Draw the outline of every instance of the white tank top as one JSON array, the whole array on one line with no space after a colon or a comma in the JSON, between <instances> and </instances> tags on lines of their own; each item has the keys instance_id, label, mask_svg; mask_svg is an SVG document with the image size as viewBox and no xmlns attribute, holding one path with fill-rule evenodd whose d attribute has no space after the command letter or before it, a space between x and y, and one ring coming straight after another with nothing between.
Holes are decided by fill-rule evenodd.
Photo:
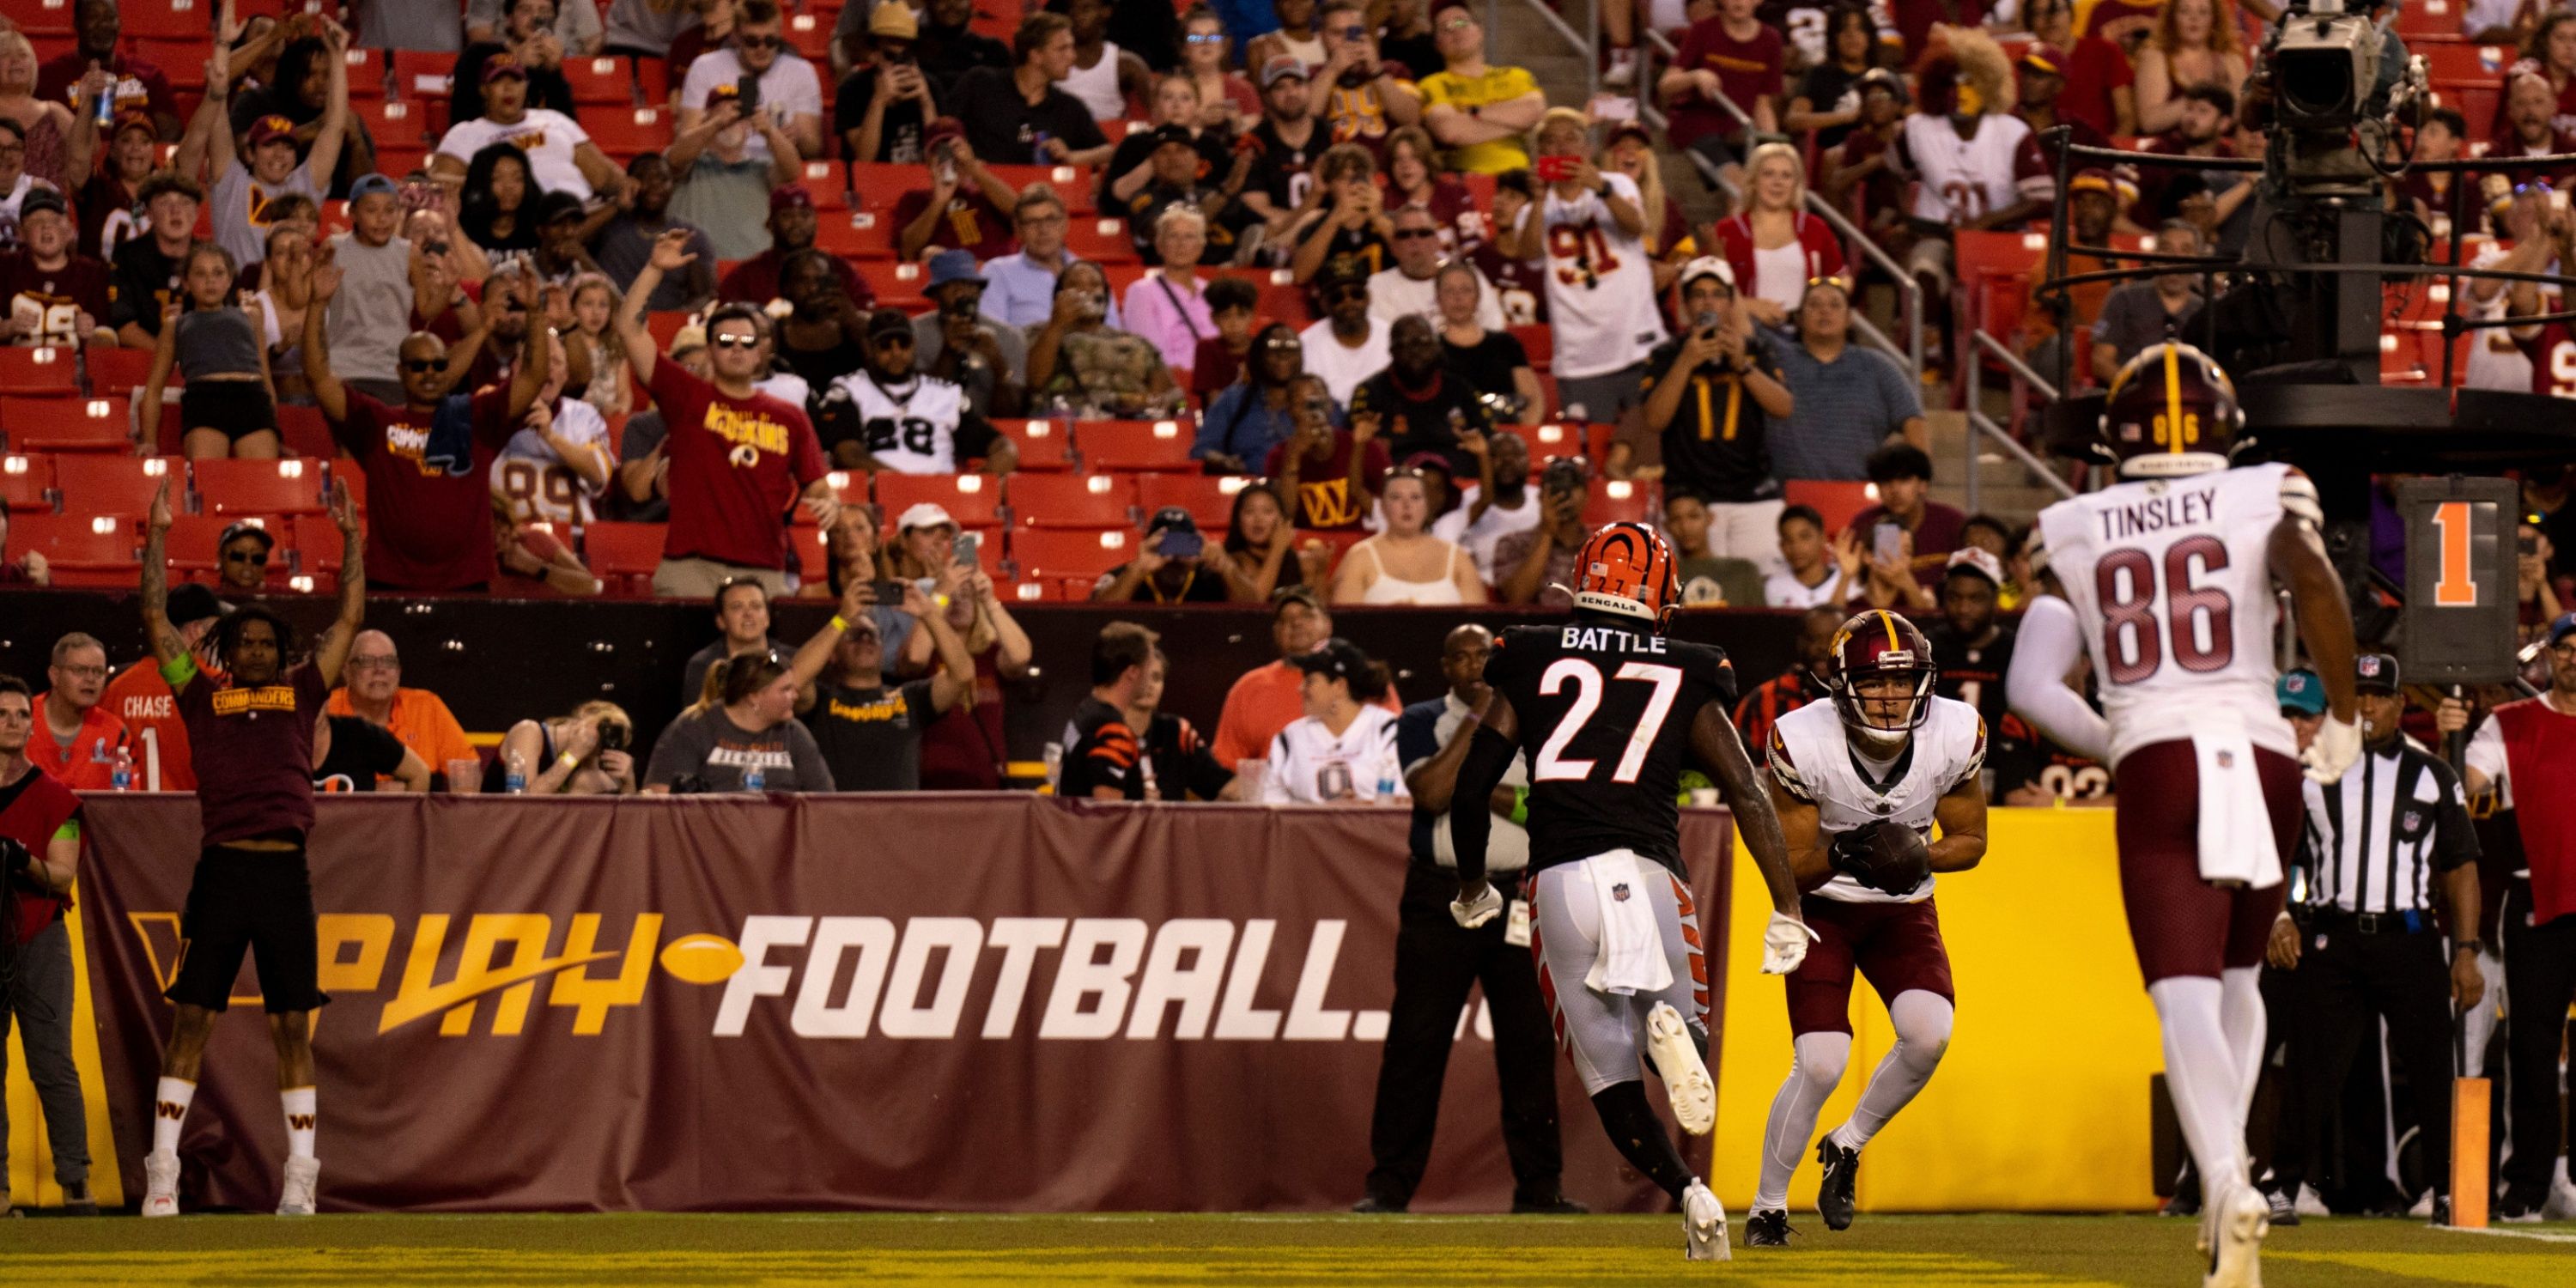
<instances>
[{"instance_id":1,"label":"white tank top","mask_svg":"<svg viewBox=\"0 0 2576 1288\"><path fill-rule=\"evenodd\" d=\"M1058 88L1083 103L1096 121L1116 120L1125 115L1126 103L1119 86L1120 49L1115 42L1104 41L1100 60L1088 70L1076 65Z\"/></svg>"},{"instance_id":2,"label":"white tank top","mask_svg":"<svg viewBox=\"0 0 2576 1288\"><path fill-rule=\"evenodd\" d=\"M1794 314L1799 307L1806 289L1808 262L1805 243L1794 238L1778 248L1769 249L1755 248L1753 252L1756 281L1751 295L1773 303Z\"/></svg>"},{"instance_id":3,"label":"white tank top","mask_svg":"<svg viewBox=\"0 0 2576 1288\"><path fill-rule=\"evenodd\" d=\"M1387 572L1372 538L1362 544L1378 574L1363 593L1361 602L1374 605L1412 605L1419 606L1456 605L1465 602L1451 575L1430 581L1409 581L1396 578ZM1444 564L1444 573L1454 573L1455 562L1462 552L1456 545L1443 542L1448 546L1448 557Z\"/></svg>"}]
</instances>

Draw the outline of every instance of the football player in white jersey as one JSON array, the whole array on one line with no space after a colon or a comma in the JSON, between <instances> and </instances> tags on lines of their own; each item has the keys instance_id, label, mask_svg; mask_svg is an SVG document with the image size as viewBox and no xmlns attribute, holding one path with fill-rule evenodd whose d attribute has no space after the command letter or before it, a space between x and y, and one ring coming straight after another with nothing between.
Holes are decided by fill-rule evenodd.
<instances>
[{"instance_id":1,"label":"football player in white jersey","mask_svg":"<svg viewBox=\"0 0 2576 1288\"><path fill-rule=\"evenodd\" d=\"M1667 338L1655 294L1652 257L1642 240L1649 219L1636 184L1624 174L1603 172L1590 160L1589 117L1568 107L1548 110L1533 133L1536 175L1543 183L1539 210L1515 231L1503 231L1498 244L1505 256L1523 261L1545 259L1545 291L1555 344L1551 370L1558 382L1560 404L1593 421L1612 421L1641 400L1645 358Z\"/></svg>"},{"instance_id":2,"label":"football player in white jersey","mask_svg":"<svg viewBox=\"0 0 2576 1288\"><path fill-rule=\"evenodd\" d=\"M1786 1192L1825 1102L1842 1080L1853 1039L1848 1012L1855 968L1869 979L1888 1009L1898 1038L1873 1073L1850 1119L1819 1142L1817 1156L1824 1169L1817 1207L1828 1229L1845 1230L1852 1222L1858 1152L1928 1083L1950 1040L1955 994L1933 899L1935 873L1972 869L1986 850L1986 802L1981 777L1988 731L1974 706L1932 695L1937 675L1925 634L1897 614L1871 609L1842 624L1820 680L1832 701L1810 703L1777 719L1766 743L1772 795L1803 895L1803 917L1818 938L1786 983L1794 1050L1792 1068L1773 1101L1764 1138L1759 1184L1745 1230L1747 1247L1787 1246Z\"/></svg>"},{"instance_id":3,"label":"football player in white jersey","mask_svg":"<svg viewBox=\"0 0 2576 1288\"><path fill-rule=\"evenodd\" d=\"M816 430L835 467L921 475L957 473L964 462L982 458L989 472L1006 473L1016 465L1015 447L969 406L963 389L956 383L922 373L915 364L915 332L910 318L897 309L876 309L866 324L867 363L860 369L834 379L816 407Z\"/></svg>"},{"instance_id":4,"label":"football player in white jersey","mask_svg":"<svg viewBox=\"0 0 2576 1288\"><path fill-rule=\"evenodd\" d=\"M2162 1025L2168 1087L2206 1193L2202 1235L2210 1260L2207 1285L2255 1285L2268 1204L2249 1180L2243 1128L2264 1047L2265 1015L2257 980L2271 926L2284 901L2283 869L2301 833L2301 768L2318 783L2335 782L2359 755L2351 610L2316 529L2322 516L2313 484L2286 464L2229 465L2242 414L2227 375L2197 349L2171 342L2146 348L2110 384L2102 430L2122 483L2043 510L2037 530L2070 611L2024 626L2007 691L2043 695L2062 675L2070 625L2091 657L2104 709L2101 729L2055 703L2016 710L2057 740L2079 749L2098 739L2119 783L2116 828L2123 896L2137 958ZM2276 580L2289 588L2299 633L2329 695L2329 716L2304 752L2279 714L2275 693Z\"/></svg>"}]
</instances>

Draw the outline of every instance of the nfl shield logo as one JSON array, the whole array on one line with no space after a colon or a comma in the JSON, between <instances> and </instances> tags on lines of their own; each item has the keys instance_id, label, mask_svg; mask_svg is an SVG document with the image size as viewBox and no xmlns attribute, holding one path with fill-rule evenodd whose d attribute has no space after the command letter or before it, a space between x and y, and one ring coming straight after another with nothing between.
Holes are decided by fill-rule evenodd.
<instances>
[{"instance_id":1,"label":"nfl shield logo","mask_svg":"<svg viewBox=\"0 0 2576 1288\"><path fill-rule=\"evenodd\" d=\"M1630 899L1630 887L1625 883L1615 883L1612 888L1612 896L1614 900L1623 902Z\"/></svg>"},{"instance_id":2,"label":"nfl shield logo","mask_svg":"<svg viewBox=\"0 0 2576 1288\"><path fill-rule=\"evenodd\" d=\"M2215 755L2215 763L2219 769L2232 769L2235 761L2232 750L2218 750Z\"/></svg>"},{"instance_id":3,"label":"nfl shield logo","mask_svg":"<svg viewBox=\"0 0 2576 1288\"><path fill-rule=\"evenodd\" d=\"M2423 820L2423 814L2419 811L2410 809L2403 813L2401 824L2403 830L2411 832L2419 828Z\"/></svg>"}]
</instances>

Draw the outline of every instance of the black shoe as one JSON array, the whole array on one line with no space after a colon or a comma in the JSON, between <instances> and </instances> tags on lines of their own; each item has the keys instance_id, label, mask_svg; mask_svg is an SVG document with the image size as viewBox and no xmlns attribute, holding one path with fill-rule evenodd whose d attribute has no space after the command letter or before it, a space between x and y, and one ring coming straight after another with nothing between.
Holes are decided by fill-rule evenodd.
<instances>
[{"instance_id":1,"label":"black shoe","mask_svg":"<svg viewBox=\"0 0 2576 1288\"><path fill-rule=\"evenodd\" d=\"M2438 1195L2434 1198L2428 1224L2435 1226L2448 1226L2452 1224L2452 1211L2451 1202L2447 1195Z\"/></svg>"},{"instance_id":2,"label":"black shoe","mask_svg":"<svg viewBox=\"0 0 2576 1288\"><path fill-rule=\"evenodd\" d=\"M1756 1210L1747 1217L1744 1240L1746 1247L1787 1247L1792 1229L1787 1223L1785 1209Z\"/></svg>"},{"instance_id":3,"label":"black shoe","mask_svg":"<svg viewBox=\"0 0 2576 1288\"><path fill-rule=\"evenodd\" d=\"M2199 1197L2196 1193L2178 1193L2165 1201L2159 1210L2159 1215L2166 1217L2198 1217L2201 1209Z\"/></svg>"},{"instance_id":4,"label":"black shoe","mask_svg":"<svg viewBox=\"0 0 2576 1288\"><path fill-rule=\"evenodd\" d=\"M1354 1204L1351 1211L1360 1214L1404 1214L1407 1210L1407 1203L1395 1202L1376 1195L1370 1195Z\"/></svg>"},{"instance_id":5,"label":"black shoe","mask_svg":"<svg viewBox=\"0 0 2576 1288\"><path fill-rule=\"evenodd\" d=\"M1849 1228L1854 1218L1857 1151L1839 1147L1828 1137L1819 1142L1817 1158L1824 1170L1817 1199L1818 1210L1828 1230L1841 1231Z\"/></svg>"},{"instance_id":6,"label":"black shoe","mask_svg":"<svg viewBox=\"0 0 2576 1288\"><path fill-rule=\"evenodd\" d=\"M60 1215L71 1216L97 1216L99 1212L86 1180L64 1184L64 1201Z\"/></svg>"},{"instance_id":7,"label":"black shoe","mask_svg":"<svg viewBox=\"0 0 2576 1288\"><path fill-rule=\"evenodd\" d=\"M2536 1223L2542 1220L2541 1205L2505 1197L2497 1202L2493 1210L2493 1218L2500 1223L2525 1224Z\"/></svg>"},{"instance_id":8,"label":"black shoe","mask_svg":"<svg viewBox=\"0 0 2576 1288\"><path fill-rule=\"evenodd\" d=\"M1551 1198L1538 1200L1516 1198L1511 1209L1513 1215L1539 1215L1576 1216L1589 1214L1590 1209L1586 1206L1568 1199L1559 1194Z\"/></svg>"}]
</instances>

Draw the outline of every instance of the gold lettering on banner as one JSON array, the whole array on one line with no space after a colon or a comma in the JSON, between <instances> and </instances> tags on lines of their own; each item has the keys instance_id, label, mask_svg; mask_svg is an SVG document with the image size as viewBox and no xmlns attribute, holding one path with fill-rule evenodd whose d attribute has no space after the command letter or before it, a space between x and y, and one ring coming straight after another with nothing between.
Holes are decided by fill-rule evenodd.
<instances>
[{"instance_id":1,"label":"gold lettering on banner","mask_svg":"<svg viewBox=\"0 0 2576 1288\"><path fill-rule=\"evenodd\" d=\"M450 919L448 914L424 914L420 919L396 998L385 1007L377 1031L384 1033L435 1012L443 1012L440 1036L463 1036L471 1031L479 996L499 990L503 994L491 1028L494 1035L517 1035L522 1031L535 980L545 974L616 955L608 951L547 959L543 954L551 931L551 919L543 914L477 914L472 917L454 978L443 985L433 982ZM514 945L508 965L495 969L492 960L501 942Z\"/></svg>"},{"instance_id":2,"label":"gold lettering on banner","mask_svg":"<svg viewBox=\"0 0 2576 1288\"><path fill-rule=\"evenodd\" d=\"M610 978L593 978L585 965L575 964L556 975L550 987L549 1006L575 1006L574 1035L601 1034L610 1007L639 1005L654 962L663 917L657 913L640 913L636 917L618 974ZM592 951L601 919L597 913L583 913L573 916L564 949L565 959L579 964L612 955Z\"/></svg>"},{"instance_id":3,"label":"gold lettering on banner","mask_svg":"<svg viewBox=\"0 0 2576 1288\"><path fill-rule=\"evenodd\" d=\"M325 992L374 992L380 985L396 928L395 918L384 914L322 914L317 917L318 958L317 985ZM356 945L355 959L341 960L344 945Z\"/></svg>"},{"instance_id":4,"label":"gold lettering on banner","mask_svg":"<svg viewBox=\"0 0 2576 1288\"><path fill-rule=\"evenodd\" d=\"M230 688L217 690L212 696L211 709L216 716L229 716L258 711L292 712L296 710L295 689L285 686L269 686L254 689Z\"/></svg>"}]
</instances>

